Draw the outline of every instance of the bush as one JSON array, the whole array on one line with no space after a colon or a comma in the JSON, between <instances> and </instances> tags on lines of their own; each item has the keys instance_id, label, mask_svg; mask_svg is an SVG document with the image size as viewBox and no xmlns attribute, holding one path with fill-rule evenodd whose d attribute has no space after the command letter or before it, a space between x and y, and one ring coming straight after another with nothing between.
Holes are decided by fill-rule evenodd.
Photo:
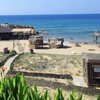
<instances>
[{"instance_id":1,"label":"bush","mask_svg":"<svg viewBox=\"0 0 100 100\"><path fill-rule=\"evenodd\" d=\"M48 91L44 91L46 92L43 94L39 93L39 91L37 89L36 85L31 86L33 87L28 87L28 85L26 83L25 79L23 75L18 74L14 77L12 77L6 78L1 81L0 82L0 100L51 100L51 98L49 96ZM82 95L78 96L76 91L72 91L68 100L82 100ZM61 89L58 89L55 95L53 100L65 100ZM100 96L98 96L97 100L100 100Z\"/></svg>"},{"instance_id":2,"label":"bush","mask_svg":"<svg viewBox=\"0 0 100 100\"><path fill-rule=\"evenodd\" d=\"M1 61L0 62L0 67L3 66L10 57L15 56L12 54L6 54L6 57Z\"/></svg>"},{"instance_id":3,"label":"bush","mask_svg":"<svg viewBox=\"0 0 100 100\"><path fill-rule=\"evenodd\" d=\"M3 82L0 82L0 100L50 100L48 94L47 90L43 95L38 92L36 85L33 85L33 86L29 88L26 83L25 79L23 75L18 74L14 77L10 78L6 78L1 81Z\"/></svg>"},{"instance_id":4,"label":"bush","mask_svg":"<svg viewBox=\"0 0 100 100\"><path fill-rule=\"evenodd\" d=\"M10 53L13 57L14 56L18 53L14 50L11 50Z\"/></svg>"},{"instance_id":5,"label":"bush","mask_svg":"<svg viewBox=\"0 0 100 100\"><path fill-rule=\"evenodd\" d=\"M71 92L73 93L70 94L70 96L69 100L82 100L82 93L79 97L76 91L75 90Z\"/></svg>"},{"instance_id":6,"label":"bush","mask_svg":"<svg viewBox=\"0 0 100 100\"><path fill-rule=\"evenodd\" d=\"M63 97L62 90L60 89L58 89L54 97L54 100L64 100L64 95Z\"/></svg>"},{"instance_id":7,"label":"bush","mask_svg":"<svg viewBox=\"0 0 100 100\"><path fill-rule=\"evenodd\" d=\"M16 55L18 53L14 50L12 50L9 52L10 51L6 48L4 48L4 55L6 55L6 57L2 60L0 62L0 67L4 65L9 58Z\"/></svg>"}]
</instances>

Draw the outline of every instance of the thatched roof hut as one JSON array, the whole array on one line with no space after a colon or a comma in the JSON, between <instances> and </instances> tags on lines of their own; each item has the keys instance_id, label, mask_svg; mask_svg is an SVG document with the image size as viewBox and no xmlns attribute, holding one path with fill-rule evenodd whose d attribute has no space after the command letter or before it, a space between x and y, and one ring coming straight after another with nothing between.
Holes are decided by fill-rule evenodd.
<instances>
[{"instance_id":1,"label":"thatched roof hut","mask_svg":"<svg viewBox=\"0 0 100 100\"><path fill-rule=\"evenodd\" d=\"M16 32L21 33L21 32L26 33L34 33L35 31L36 30L32 27L28 27L20 26L18 28L18 25L14 26L16 25L6 24L1 24L0 27L0 33L3 33L8 32L8 33L12 32Z\"/></svg>"},{"instance_id":2,"label":"thatched roof hut","mask_svg":"<svg viewBox=\"0 0 100 100\"><path fill-rule=\"evenodd\" d=\"M23 38L26 34L26 36L30 36L36 34L36 32L34 28L33 27L25 26L18 25L10 24L0 24L0 39L3 40L4 38L4 40L8 39L6 40L12 39L16 37L17 38L21 36L23 36Z\"/></svg>"}]
</instances>

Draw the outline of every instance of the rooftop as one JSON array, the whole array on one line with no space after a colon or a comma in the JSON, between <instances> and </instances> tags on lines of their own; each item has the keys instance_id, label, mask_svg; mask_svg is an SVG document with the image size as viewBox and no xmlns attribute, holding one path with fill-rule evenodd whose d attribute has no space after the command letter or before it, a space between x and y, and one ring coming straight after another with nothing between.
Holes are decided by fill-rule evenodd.
<instances>
[{"instance_id":1,"label":"rooftop","mask_svg":"<svg viewBox=\"0 0 100 100\"><path fill-rule=\"evenodd\" d=\"M34 33L35 32L35 28L31 27L32 26L27 26L23 25L22 27L22 25L8 24L0 24L0 33L10 33L11 32L16 33L14 32L18 33L17 32L30 33Z\"/></svg>"}]
</instances>

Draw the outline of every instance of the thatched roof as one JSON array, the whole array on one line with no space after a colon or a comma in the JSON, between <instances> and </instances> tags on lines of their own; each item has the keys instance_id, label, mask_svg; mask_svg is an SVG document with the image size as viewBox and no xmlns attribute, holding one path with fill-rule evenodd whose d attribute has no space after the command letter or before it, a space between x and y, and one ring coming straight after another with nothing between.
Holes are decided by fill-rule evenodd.
<instances>
[{"instance_id":1,"label":"thatched roof","mask_svg":"<svg viewBox=\"0 0 100 100\"><path fill-rule=\"evenodd\" d=\"M8 24L9 25L3 24L1 24L0 27L0 33L13 33L11 32L16 33L35 33L35 29L32 27L27 27L21 26L23 27L20 26L19 28L17 24L15 28L15 24L12 28L12 26Z\"/></svg>"},{"instance_id":2,"label":"thatched roof","mask_svg":"<svg viewBox=\"0 0 100 100\"><path fill-rule=\"evenodd\" d=\"M10 31L12 32L17 32L30 33L34 33L35 32L34 29L30 28L15 28Z\"/></svg>"}]
</instances>

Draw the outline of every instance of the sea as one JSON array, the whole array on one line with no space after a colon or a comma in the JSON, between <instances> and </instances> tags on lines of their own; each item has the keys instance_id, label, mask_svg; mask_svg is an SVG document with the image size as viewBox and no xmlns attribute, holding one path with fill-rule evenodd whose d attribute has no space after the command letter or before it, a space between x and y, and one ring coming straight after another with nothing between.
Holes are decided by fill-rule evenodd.
<instances>
[{"instance_id":1,"label":"sea","mask_svg":"<svg viewBox=\"0 0 100 100\"><path fill-rule=\"evenodd\" d=\"M64 38L65 42L76 42L80 43L84 42L93 43L95 39L95 36L94 38L93 33L98 32L100 32L100 14L61 14L63 15L58 14L56 15L12 15L0 16L0 24L8 23L9 24L13 24L28 25L33 26L36 30L40 32L40 35L43 35L45 41L48 41L49 38Z\"/></svg>"}]
</instances>

